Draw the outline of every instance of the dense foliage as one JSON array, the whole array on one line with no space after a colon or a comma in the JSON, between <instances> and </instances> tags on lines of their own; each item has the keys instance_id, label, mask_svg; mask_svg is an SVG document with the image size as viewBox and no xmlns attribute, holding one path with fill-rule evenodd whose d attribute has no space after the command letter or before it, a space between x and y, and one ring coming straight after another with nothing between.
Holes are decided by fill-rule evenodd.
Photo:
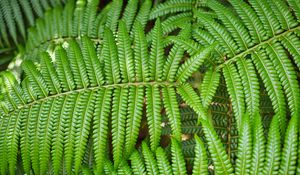
<instances>
[{"instance_id":1,"label":"dense foliage","mask_svg":"<svg viewBox=\"0 0 300 175\"><path fill-rule=\"evenodd\" d=\"M300 93L298 80L300 64L300 0L230 0L226 1L208 0L168 0L164 1L138 0L104 2L97 0L38 0L34 1L10 0L0 0L0 64L8 70L1 71L0 118L0 174L184 174L292 174L300 174L300 146L299 131Z\"/></svg>"}]
</instances>

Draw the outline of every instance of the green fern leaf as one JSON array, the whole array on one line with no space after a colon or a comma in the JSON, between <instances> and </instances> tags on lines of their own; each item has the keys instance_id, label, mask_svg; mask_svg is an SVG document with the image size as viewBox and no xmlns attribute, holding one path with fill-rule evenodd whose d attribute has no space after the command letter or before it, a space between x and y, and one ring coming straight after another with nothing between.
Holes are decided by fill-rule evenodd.
<instances>
[{"instance_id":1,"label":"green fern leaf","mask_svg":"<svg viewBox=\"0 0 300 175\"><path fill-rule=\"evenodd\" d=\"M173 174L172 169L171 167L165 151L162 149L164 148L158 147L156 151L156 155L157 163L159 171L160 174L164 174L165 175L169 174Z\"/></svg>"},{"instance_id":2,"label":"green fern leaf","mask_svg":"<svg viewBox=\"0 0 300 175\"><path fill-rule=\"evenodd\" d=\"M249 32L254 43L262 42L265 39L266 31L265 31L262 23L253 9L245 2L238 0L230 0L230 2L233 6L236 11L242 20L245 25L249 30Z\"/></svg>"},{"instance_id":3,"label":"green fern leaf","mask_svg":"<svg viewBox=\"0 0 300 175\"><path fill-rule=\"evenodd\" d=\"M144 89L145 88L141 87L136 86L138 87L132 87L129 89L128 110L128 117L126 123L126 127L125 132L126 130L125 143L125 152L126 156L124 157L128 157L131 154L135 147L135 143L137 142L141 120L142 120L143 106Z\"/></svg>"},{"instance_id":4,"label":"green fern leaf","mask_svg":"<svg viewBox=\"0 0 300 175\"><path fill-rule=\"evenodd\" d=\"M218 137L216 132L209 122L206 120L201 120L202 125L206 140L207 140L208 148L209 151L214 164L214 170L216 174L233 174L233 169L229 159L224 149L220 139Z\"/></svg>"},{"instance_id":5,"label":"green fern leaf","mask_svg":"<svg viewBox=\"0 0 300 175\"><path fill-rule=\"evenodd\" d=\"M268 135L268 142L266 148L266 156L263 173L266 174L277 174L279 169L281 156L281 151L279 125L278 116L274 116L271 123Z\"/></svg>"},{"instance_id":6,"label":"green fern leaf","mask_svg":"<svg viewBox=\"0 0 300 175\"><path fill-rule=\"evenodd\" d=\"M75 139L76 137L74 148L74 164L75 174L79 174L78 173L81 167L81 165L86 147L86 146L88 139L91 121L94 110L94 102L95 96L93 91L88 91L88 92L84 94L80 97L80 101L77 103L78 107L76 107L75 114L75 129L76 127L75 134ZM84 108L80 108L80 106L84 106Z\"/></svg>"},{"instance_id":7,"label":"green fern leaf","mask_svg":"<svg viewBox=\"0 0 300 175\"><path fill-rule=\"evenodd\" d=\"M134 151L133 152L130 157L132 169L133 169L133 174L136 175L146 175L146 169L144 165L144 163L140 156L138 151L136 150Z\"/></svg>"},{"instance_id":8,"label":"green fern leaf","mask_svg":"<svg viewBox=\"0 0 300 175\"><path fill-rule=\"evenodd\" d=\"M90 39L86 36L83 36L82 40L82 51L83 57L85 64L88 76L91 86L93 86L102 85L104 82L104 77L103 71L101 67L99 59L98 59L96 54L94 45Z\"/></svg>"},{"instance_id":9,"label":"green fern leaf","mask_svg":"<svg viewBox=\"0 0 300 175\"><path fill-rule=\"evenodd\" d=\"M70 61L70 66L72 70L73 75L75 84L76 84L76 88L87 88L89 85L89 81L88 76L86 72L86 68L82 57L83 57L79 46L77 42L73 40L70 40L69 42L68 53L68 57L74 59L74 61Z\"/></svg>"},{"instance_id":10,"label":"green fern leaf","mask_svg":"<svg viewBox=\"0 0 300 175\"><path fill-rule=\"evenodd\" d=\"M193 168L193 175L201 174L206 175L208 175L208 168L207 155L206 150L203 143L200 138L196 135L194 136L195 138L196 143L195 148L195 158Z\"/></svg>"},{"instance_id":11,"label":"green fern leaf","mask_svg":"<svg viewBox=\"0 0 300 175\"><path fill-rule=\"evenodd\" d=\"M118 0L114 0L111 5L111 9L108 13L106 23L105 25L113 32L115 32L117 28L118 21L121 14L122 9L123 1Z\"/></svg>"},{"instance_id":12,"label":"green fern leaf","mask_svg":"<svg viewBox=\"0 0 300 175\"><path fill-rule=\"evenodd\" d=\"M177 82L185 82L187 78L191 76L192 73L197 70L198 67L203 63L205 59L209 57L212 50L213 50L215 46L214 44L210 46L200 50L200 51L196 52L198 53L196 54L187 60L180 66L176 75Z\"/></svg>"},{"instance_id":13,"label":"green fern leaf","mask_svg":"<svg viewBox=\"0 0 300 175\"><path fill-rule=\"evenodd\" d=\"M153 35L150 54L149 60L149 64L151 80L161 81L160 80L161 78L163 65L165 60L164 57L163 43L162 32L161 24L159 19L157 19L153 30Z\"/></svg>"},{"instance_id":14,"label":"green fern leaf","mask_svg":"<svg viewBox=\"0 0 300 175\"><path fill-rule=\"evenodd\" d=\"M275 13L275 14L277 18L280 23L282 29L287 30L291 28L292 28L297 25L297 23L294 18L286 3L283 1L279 1L269 0L269 2L271 5L272 10L278 13Z\"/></svg>"},{"instance_id":15,"label":"green fern leaf","mask_svg":"<svg viewBox=\"0 0 300 175\"><path fill-rule=\"evenodd\" d=\"M249 2L253 7L261 21L262 21L263 25L268 37L274 36L275 34L280 32L280 24L276 18L276 17L271 9L270 4L266 1L268 0L259 1L261 0L250 0Z\"/></svg>"},{"instance_id":16,"label":"green fern leaf","mask_svg":"<svg viewBox=\"0 0 300 175\"><path fill-rule=\"evenodd\" d=\"M110 84L115 83L115 84L120 82L121 81L120 76L120 67L118 62L119 62L117 53L117 49L116 44L114 40L113 34L111 30L107 28L105 28L104 33L104 42L108 44L105 44L102 50L101 56L105 63L104 63L106 68L105 69L105 78L107 83Z\"/></svg>"},{"instance_id":17,"label":"green fern leaf","mask_svg":"<svg viewBox=\"0 0 300 175\"><path fill-rule=\"evenodd\" d=\"M135 77L134 70L133 57L133 53L131 47L131 42L125 22L121 20L119 23L118 34L118 55L121 72L122 78L122 82L130 82L134 81L134 75Z\"/></svg>"},{"instance_id":18,"label":"green fern leaf","mask_svg":"<svg viewBox=\"0 0 300 175\"><path fill-rule=\"evenodd\" d=\"M254 115L253 129L253 149L252 154L251 173L249 174L258 175L262 172L264 167L265 153L265 140L263 128L261 118L258 114Z\"/></svg>"},{"instance_id":19,"label":"green fern leaf","mask_svg":"<svg viewBox=\"0 0 300 175\"><path fill-rule=\"evenodd\" d=\"M180 143L174 138L172 138L171 148L172 160L172 169L175 175L176 174L185 175L187 174L186 165L183 155Z\"/></svg>"},{"instance_id":20,"label":"green fern leaf","mask_svg":"<svg viewBox=\"0 0 300 175\"><path fill-rule=\"evenodd\" d=\"M286 111L284 98L282 90L280 85L279 82L278 76L275 71L272 64L270 62L267 58L265 53L262 51L258 52L260 53L253 52L255 53L252 53L252 58L255 65L263 81L272 102L272 105L274 109L275 113L277 113L279 117L285 117ZM280 123L281 128L285 128L285 118L284 119L280 119L281 125Z\"/></svg>"},{"instance_id":21,"label":"green fern leaf","mask_svg":"<svg viewBox=\"0 0 300 175\"><path fill-rule=\"evenodd\" d=\"M288 104L292 115L298 115L299 113L299 97L300 93L298 84L297 83L297 78L294 71L293 66L285 52L284 48L278 43L277 42L275 43L269 44L266 49L269 56L272 61L275 68L280 79L282 86L285 91L288 100Z\"/></svg>"},{"instance_id":22,"label":"green fern leaf","mask_svg":"<svg viewBox=\"0 0 300 175\"><path fill-rule=\"evenodd\" d=\"M20 119L22 115L22 114L21 110L20 112L14 113L10 118L9 124L7 128L7 134L6 136L8 141L7 145L7 151L9 168L9 174L15 174L16 172L15 168L17 164L17 159L19 140L18 142L19 138L20 126ZM6 151L6 150L2 150L2 151ZM4 160L4 157L3 158Z\"/></svg>"},{"instance_id":23,"label":"green fern leaf","mask_svg":"<svg viewBox=\"0 0 300 175\"><path fill-rule=\"evenodd\" d=\"M153 19L158 17L167 15L167 14L179 12L189 11L193 8L194 4L193 5L194 1L192 0L171 0L166 2L158 5L152 10L150 15L150 19Z\"/></svg>"},{"instance_id":24,"label":"green fern leaf","mask_svg":"<svg viewBox=\"0 0 300 175\"><path fill-rule=\"evenodd\" d=\"M298 37L294 34L289 34L291 35L283 36L283 40L281 41L283 45L289 52L292 56L299 70L300 68L300 42Z\"/></svg>"},{"instance_id":25,"label":"green fern leaf","mask_svg":"<svg viewBox=\"0 0 300 175\"><path fill-rule=\"evenodd\" d=\"M183 84L178 87L177 90L180 95L187 104L192 107L195 112L199 115L200 115L200 117L205 119L207 115L202 105L199 97L193 89L191 85L189 84Z\"/></svg>"},{"instance_id":26,"label":"green fern leaf","mask_svg":"<svg viewBox=\"0 0 300 175\"><path fill-rule=\"evenodd\" d=\"M144 0L144 1L141 5L139 9L139 11L136 16L134 23L134 27L138 21L138 23L140 23L142 28L145 28L145 26L149 18L149 14L151 9L152 3L152 1L150 0Z\"/></svg>"},{"instance_id":27,"label":"green fern leaf","mask_svg":"<svg viewBox=\"0 0 300 175\"><path fill-rule=\"evenodd\" d=\"M213 97L214 96L219 85L220 77L220 73L218 70L210 69L205 73L203 81L201 84L200 89L200 95L202 102L202 104L204 108L208 108L208 107L212 101Z\"/></svg>"},{"instance_id":28,"label":"green fern leaf","mask_svg":"<svg viewBox=\"0 0 300 175\"><path fill-rule=\"evenodd\" d=\"M217 40L222 46L226 54L230 57L234 56L238 51L239 53L239 49L236 43L232 37L226 29L226 28L215 21L213 19L207 18L203 15L201 15L199 19L202 20L206 28Z\"/></svg>"},{"instance_id":29,"label":"green fern leaf","mask_svg":"<svg viewBox=\"0 0 300 175\"><path fill-rule=\"evenodd\" d=\"M300 8L299 4L297 0L287 0L287 1L289 5L292 9L294 13L297 18L298 23L300 19Z\"/></svg>"},{"instance_id":30,"label":"green fern leaf","mask_svg":"<svg viewBox=\"0 0 300 175\"><path fill-rule=\"evenodd\" d=\"M37 96L39 98L45 97L48 96L48 89L45 81L41 75L40 72L37 71L36 67L33 63L33 62L28 60L28 61L23 62L22 67L29 78L29 80L32 85L34 90L38 93Z\"/></svg>"},{"instance_id":31,"label":"green fern leaf","mask_svg":"<svg viewBox=\"0 0 300 175\"><path fill-rule=\"evenodd\" d=\"M113 148L113 154L114 164L115 168L117 168L121 162L123 155L123 146L125 139L125 129L126 119L127 109L128 107L126 102L128 101L128 89L126 88L116 88L114 91L113 97L112 110L112 134L113 142L112 140Z\"/></svg>"},{"instance_id":32,"label":"green fern leaf","mask_svg":"<svg viewBox=\"0 0 300 175\"><path fill-rule=\"evenodd\" d=\"M246 107L246 111L249 113L250 117L251 117L259 111L259 99L260 101L259 94L259 84L258 79L256 75L255 69L253 63L248 58L247 60L243 59L239 59L237 62L238 69L241 79L243 86L245 97Z\"/></svg>"},{"instance_id":33,"label":"green fern leaf","mask_svg":"<svg viewBox=\"0 0 300 175\"><path fill-rule=\"evenodd\" d=\"M152 152L150 150L145 141L144 143L143 141L142 146L142 151L146 166L147 174L149 175L158 174L159 170L158 171L157 163Z\"/></svg>"},{"instance_id":34,"label":"green fern leaf","mask_svg":"<svg viewBox=\"0 0 300 175\"><path fill-rule=\"evenodd\" d=\"M223 74L225 78L228 92L230 96L230 97L233 107L234 114L236 118L237 124L237 128L240 129L242 125L241 124L241 118L243 115L245 111L244 94L242 89L243 89L241 82L242 84L242 82L238 73L236 69L233 65L225 65L223 69Z\"/></svg>"},{"instance_id":35,"label":"green fern leaf","mask_svg":"<svg viewBox=\"0 0 300 175\"><path fill-rule=\"evenodd\" d=\"M142 26L142 24L137 21L136 20L134 27L134 55L135 67L136 81L141 81L145 82L148 81L149 73L149 65L148 63L149 57L147 49L147 44L144 32Z\"/></svg>"},{"instance_id":36,"label":"green fern leaf","mask_svg":"<svg viewBox=\"0 0 300 175\"><path fill-rule=\"evenodd\" d=\"M5 139L1 139L0 144L1 142L0 151L1 155L0 162L0 166L1 164L0 170L1 174L7 174L8 165L7 158L8 158L7 151L7 142L8 136L7 138L8 131L7 131L9 127L10 118L6 117L8 118L4 118L1 123L1 127L0 136Z\"/></svg>"},{"instance_id":37,"label":"green fern leaf","mask_svg":"<svg viewBox=\"0 0 300 175\"><path fill-rule=\"evenodd\" d=\"M110 89L100 89L97 94L97 96L95 101L95 105L94 120L93 118L94 123L93 130L94 148L95 160L97 168L97 173L100 174L103 172L103 167L105 159L105 152L107 144L108 130L108 125L111 101L112 90Z\"/></svg>"},{"instance_id":38,"label":"green fern leaf","mask_svg":"<svg viewBox=\"0 0 300 175\"><path fill-rule=\"evenodd\" d=\"M249 32L246 29L242 23L239 18L237 18L235 14L231 13L233 12L231 11L220 4L216 1L214 0L210 0L207 5L216 12L216 13L220 19L223 23L226 28L231 34L235 40L240 49L244 50L248 48L248 47L252 45L252 43Z\"/></svg>"},{"instance_id":39,"label":"green fern leaf","mask_svg":"<svg viewBox=\"0 0 300 175\"><path fill-rule=\"evenodd\" d=\"M58 77L60 81L61 85L63 91L69 91L74 89L75 87L75 85L73 75L70 66L66 51L64 50L62 46L58 46L55 52L57 60L56 59L57 67L57 71Z\"/></svg>"},{"instance_id":40,"label":"green fern leaf","mask_svg":"<svg viewBox=\"0 0 300 175\"><path fill-rule=\"evenodd\" d=\"M241 127L241 131L239 137L238 147L238 151L236 163L235 173L238 174L249 174L251 166L251 162L252 146L251 125L250 127L250 118L247 113L246 115L242 116Z\"/></svg>"},{"instance_id":41,"label":"green fern leaf","mask_svg":"<svg viewBox=\"0 0 300 175\"><path fill-rule=\"evenodd\" d=\"M38 127L39 143L39 161L38 159L40 166L40 174L44 174L47 172L49 159L50 159L50 150L52 137L52 133L53 127L52 123L54 116L53 117L53 112L55 108L59 108L59 106L55 106L55 100L49 100L43 104L44 108L40 117L40 122ZM48 109L50 110L45 110Z\"/></svg>"},{"instance_id":42,"label":"green fern leaf","mask_svg":"<svg viewBox=\"0 0 300 175\"><path fill-rule=\"evenodd\" d=\"M151 86L147 86L149 87L146 87L146 99L147 107L146 105L147 120L149 129L150 139L150 146L152 151L155 151L159 144L160 143L161 127L162 118L160 112L161 105L161 101L159 98L159 91L158 87Z\"/></svg>"},{"instance_id":43,"label":"green fern leaf","mask_svg":"<svg viewBox=\"0 0 300 175\"><path fill-rule=\"evenodd\" d=\"M129 31L130 30L134 20L135 15L137 11L138 4L138 0L129 0L125 9L123 15L122 19L126 25L126 27Z\"/></svg>"},{"instance_id":44,"label":"green fern leaf","mask_svg":"<svg viewBox=\"0 0 300 175\"><path fill-rule=\"evenodd\" d=\"M297 116L293 116L289 122L289 123L288 127L286 131L284 145L283 147L280 168L279 173L282 174L295 174L297 158L298 141L298 135L299 129L298 124L298 120Z\"/></svg>"},{"instance_id":45,"label":"green fern leaf","mask_svg":"<svg viewBox=\"0 0 300 175\"><path fill-rule=\"evenodd\" d=\"M53 66L52 61L48 53L42 53L41 56L41 73L46 83L49 88L50 94L56 94L61 92L61 85L59 81L57 73Z\"/></svg>"},{"instance_id":46,"label":"green fern leaf","mask_svg":"<svg viewBox=\"0 0 300 175\"><path fill-rule=\"evenodd\" d=\"M21 156L24 170L28 175L30 172L30 167L31 169L30 160L30 153L29 136L28 130L29 124L29 119L28 115L31 113L32 107L31 105L29 108L25 109L23 114L21 118L20 140Z\"/></svg>"},{"instance_id":47,"label":"green fern leaf","mask_svg":"<svg viewBox=\"0 0 300 175\"><path fill-rule=\"evenodd\" d=\"M176 97L176 94L174 89L170 87L163 87L162 90L164 106L165 106L167 116L171 125L172 133L173 137L178 140L181 140L181 133L182 135L181 129L181 125L179 111L178 105Z\"/></svg>"}]
</instances>

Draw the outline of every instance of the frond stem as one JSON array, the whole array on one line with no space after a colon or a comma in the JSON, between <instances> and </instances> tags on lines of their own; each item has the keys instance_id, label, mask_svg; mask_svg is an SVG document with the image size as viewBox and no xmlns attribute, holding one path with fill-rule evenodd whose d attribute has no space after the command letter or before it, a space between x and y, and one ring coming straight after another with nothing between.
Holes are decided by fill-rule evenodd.
<instances>
[{"instance_id":1,"label":"frond stem","mask_svg":"<svg viewBox=\"0 0 300 175\"><path fill-rule=\"evenodd\" d=\"M281 37L285 37L284 36L297 30L300 30L300 25L285 31L270 38L251 47L250 47L244 51L243 51L238 54L237 54L231 58L232 59L227 60L223 63L218 66L217 66L216 70L221 70L226 64L230 64L236 62L239 58L243 58L244 56L266 44L268 44L276 40Z\"/></svg>"}]
</instances>

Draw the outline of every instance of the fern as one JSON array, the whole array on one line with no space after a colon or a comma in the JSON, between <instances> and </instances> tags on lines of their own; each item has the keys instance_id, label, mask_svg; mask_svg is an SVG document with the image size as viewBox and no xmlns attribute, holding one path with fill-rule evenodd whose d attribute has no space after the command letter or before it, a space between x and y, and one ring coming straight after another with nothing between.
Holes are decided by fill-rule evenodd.
<instances>
[{"instance_id":1,"label":"fern","mask_svg":"<svg viewBox=\"0 0 300 175\"><path fill-rule=\"evenodd\" d=\"M201 21L195 25L193 37L201 44L209 45L213 42L217 42L216 53L225 52L225 57L221 54L214 54L217 66L216 71L222 69L228 85L228 89L235 113L236 118L241 117L245 109L252 117L258 110L259 94L258 75L261 77L264 85L272 102L273 108L278 115L281 129L284 130L286 113L285 104L285 96L287 99L287 103L292 115L298 112L298 107L299 88L295 74L297 72L291 64L293 62L298 66L298 55L296 47L299 40L298 36L293 35L299 30L299 24L296 17L290 9L296 6L292 1L289 4L284 1L275 1L269 0L259 1L253 0L248 3L237 0L230 0L229 3L233 6L226 6L216 1L199 2L200 6L207 7L216 14L218 21L211 15L207 14L205 10L200 7L197 8L197 18ZM228 66L234 73L235 78L229 78L229 73ZM292 55L293 61L287 56L287 52ZM187 47L188 43L182 46L188 51ZM237 65L237 70L233 70L233 65ZM245 84L243 88L237 84ZM176 38L175 43L181 43ZM258 74L254 70L258 69ZM213 88L217 87L216 83Z\"/></svg>"},{"instance_id":2,"label":"fern","mask_svg":"<svg viewBox=\"0 0 300 175\"><path fill-rule=\"evenodd\" d=\"M209 54L213 47L204 48L191 60L187 60L185 64L178 66L180 77L185 77L179 79L175 76L170 80L161 81L161 76L164 71L162 67L166 60L161 59L165 48L161 42L163 38L159 23L154 27L153 38L149 47L146 41L140 24L136 23L134 29L136 33L133 39L140 46L131 50L131 41L130 34L124 22L118 22L117 36L108 28L104 26L104 39L100 51L100 59L96 55L96 50L91 40L86 35L79 40L70 39L62 45L58 45L55 49L55 58L51 58L47 53L41 53L41 61L39 65L27 60L22 64L26 77L21 86L17 85L12 86L11 82L6 82L2 92L7 96L12 96L3 102L3 110L7 108L7 112L4 117L10 116L14 111L22 113L20 125L24 126L24 134L20 135L22 141L21 146L22 157L25 171L30 172L32 167L34 173L43 173L47 171L47 165L51 158L54 174L59 174L63 165L66 172L77 174L82 171L82 165L89 138L92 137L95 154L96 172L101 173L105 170L104 163L106 159L104 153L108 143L108 126L110 120L112 129L112 149L114 170L123 167L122 173L129 171L122 162L123 158L130 156L134 148L137 138L142 115L143 96L146 97L147 118L149 127L151 151L155 151L160 142L161 128L161 100L165 106L174 136L177 140L181 140L181 124L179 110L176 100L176 91L177 87L185 86L185 80L202 64L198 60L204 60ZM151 48L149 62L142 60L145 53L144 49ZM12 151L11 166L15 164L12 160L17 158L15 147ZM148 67L153 64L158 67L146 73ZM28 108L30 117L27 122L25 112ZM2 75L3 82L6 78L14 76L8 75ZM193 70L188 70L187 65L193 64ZM52 130L47 135L42 134L47 130ZM50 104L53 111L46 111ZM46 140L42 148L38 144ZM135 63L135 57L142 61ZM145 62L147 67L141 68ZM159 97L162 90L163 97ZM6 173L6 168L1 171ZM141 77L138 81L135 77ZM38 164L41 159L42 165Z\"/></svg>"},{"instance_id":3,"label":"fern","mask_svg":"<svg viewBox=\"0 0 300 175\"><path fill-rule=\"evenodd\" d=\"M50 0L36 1L2 0L0 4L0 51L1 57L0 64L5 63L16 53L15 61L10 63L9 70L0 73L0 137L0 174L234 174L297 174L299 170L299 122L297 118L299 114L299 87L298 82L300 37L299 26L299 3L295 0L261 0L195 1L191 0L145 1L132 0L128 1L114 0L106 4L97 0L81 1L71 1Z\"/></svg>"}]
</instances>

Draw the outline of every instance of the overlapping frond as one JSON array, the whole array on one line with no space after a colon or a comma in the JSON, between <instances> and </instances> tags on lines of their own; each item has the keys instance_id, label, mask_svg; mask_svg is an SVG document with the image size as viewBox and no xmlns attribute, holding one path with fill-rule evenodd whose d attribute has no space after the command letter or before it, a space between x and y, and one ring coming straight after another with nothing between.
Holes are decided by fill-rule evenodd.
<instances>
[{"instance_id":1,"label":"overlapping frond","mask_svg":"<svg viewBox=\"0 0 300 175\"><path fill-rule=\"evenodd\" d=\"M293 1L282 1L262 0L264 1L253 0L246 2L238 0L229 0L229 6L217 1L216 0L199 2L200 7L197 8L196 17L198 20L194 27L193 38L202 45L210 45L214 42L217 43L216 53L212 55L214 64L212 64L218 71L222 69L227 83L230 96L236 116L241 117L245 110L252 117L255 113L259 111L258 106L260 101L258 80L261 78L264 86L271 100L275 113L278 114L281 129L284 129L287 112L285 102L285 97L288 108L292 115L299 113L298 109L299 87L296 74L299 69L295 69L293 64L299 65L299 44L300 40L297 34L299 30L299 21L297 15L297 11L298 5ZM229 79L229 75L228 66L232 72L235 67L234 78ZM202 7L210 9L216 16L208 14ZM242 97L245 99L240 98L238 101L236 97ZM209 70L206 74L212 74ZM243 87L236 84L243 84ZM186 47L185 51L190 51ZM213 86L216 88L217 84Z\"/></svg>"},{"instance_id":2,"label":"overlapping frond","mask_svg":"<svg viewBox=\"0 0 300 175\"><path fill-rule=\"evenodd\" d=\"M12 135L1 142L1 150L5 159L1 159L1 173L14 172L18 153L18 141L20 136L20 148L24 171L29 174L32 170L35 174L48 172L50 163L54 174L59 174L63 171L69 173L89 172L83 164L91 158L86 159L87 151L92 152L95 162L94 172L101 173L108 171L114 171L125 174L132 171L123 160L130 157L135 148L139 133L142 118L145 114L149 130L151 151L155 152L161 142L162 112L162 104L164 106L174 139L180 141L182 136L179 105L176 91L180 88L180 93L186 101L198 112L202 112L202 119L205 117L199 97L186 81L209 55L214 46L203 48L192 58L180 66L179 62L184 58L183 52L177 54L175 60L168 60L173 73L163 78L163 72L167 72L163 66L167 63L163 56L173 53L164 45L160 22L156 23L153 30L153 37L149 44L146 39L142 24L138 22L134 23L132 36L127 28L127 24L122 20L117 20L116 34L108 27L103 27L103 41L96 46L89 36L70 38L66 42L60 43L54 48L54 54L47 52L40 53L41 60L38 64L30 60L24 61L22 65L25 75L24 79L20 84L9 71L1 74L3 85L0 90L4 100L1 104L1 113L2 117L10 120L2 120L3 136ZM174 163L173 171L182 171L186 168L182 163L183 155L178 153L179 148L178 144L173 147ZM107 161L107 151L110 145L112 149L113 167ZM154 166L150 156L146 162L147 172L150 166ZM2 151L8 148L11 157L7 160L8 155ZM188 31L182 30L182 36L187 35ZM110 143L109 134L113 135ZM151 50L148 58L147 50ZM177 165L183 165L177 170ZM75 10L80 8L78 3ZM194 68L189 70L190 64ZM198 102L194 97L199 98ZM175 72L179 72L177 77Z\"/></svg>"}]
</instances>

